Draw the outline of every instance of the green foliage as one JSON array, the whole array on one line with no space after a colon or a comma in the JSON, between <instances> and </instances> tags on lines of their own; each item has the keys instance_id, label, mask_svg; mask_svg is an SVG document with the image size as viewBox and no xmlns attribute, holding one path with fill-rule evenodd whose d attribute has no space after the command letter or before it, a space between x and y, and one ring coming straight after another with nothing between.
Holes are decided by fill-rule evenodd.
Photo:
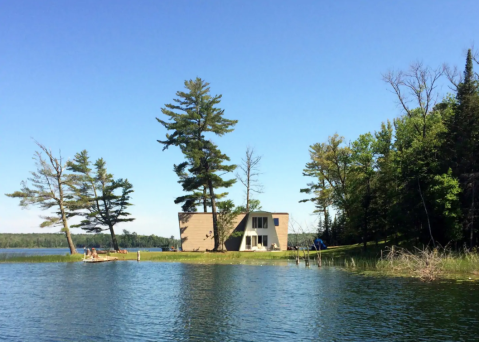
<instances>
[{"instance_id":1,"label":"green foliage","mask_svg":"<svg viewBox=\"0 0 479 342\"><path fill-rule=\"evenodd\" d=\"M130 214L126 211L128 207L132 205L130 202L130 196L133 191L133 185L126 179L114 179L113 175L108 173L106 167L106 162L101 158L94 163L95 171L93 174L90 165L88 152L85 150L76 154L74 160L68 163L69 170L76 172L80 174L81 187L76 192L78 206L75 210L84 209L80 214L84 218L81 223L71 227L79 227L89 232L99 232L109 229L111 235L114 248L118 251L118 244L115 237L114 228L115 225L122 222L131 222L135 218L129 218Z\"/></svg>"},{"instance_id":2,"label":"green foliage","mask_svg":"<svg viewBox=\"0 0 479 342\"><path fill-rule=\"evenodd\" d=\"M246 206L238 206L237 209L240 212L247 212L261 211L262 209L261 203L260 200L256 199L250 199L249 202L249 211L247 210Z\"/></svg>"},{"instance_id":3,"label":"green foliage","mask_svg":"<svg viewBox=\"0 0 479 342\"><path fill-rule=\"evenodd\" d=\"M43 210L56 209L54 216L40 216L44 220L40 225L41 228L47 227L58 226L62 227L61 231L64 232L72 254L76 253L71 238L68 225L68 218L77 214L73 211L68 211L69 208L76 208L77 204L73 197L73 193L77 190L78 184L78 179L73 175L64 173L66 165L63 161L62 157L55 157L52 152L40 143L36 142L40 150L35 152L34 158L36 166L36 171L30 172L31 176L27 181L22 181L22 189L6 195L6 196L20 199L20 207L27 208L32 205L37 206Z\"/></svg>"},{"instance_id":4,"label":"green foliage","mask_svg":"<svg viewBox=\"0 0 479 342\"><path fill-rule=\"evenodd\" d=\"M457 85L456 96L448 95L438 104L434 104L435 83L442 73L415 63L407 73L387 74L384 78L392 87L405 111L404 115L382 124L379 131L362 135L348 145L336 134L328 138L327 142L310 145L310 161L306 165L303 174L314 179L302 192L311 195L306 201L314 202L316 208L315 212L321 215L320 234L325 240L329 238L331 243L362 243L365 249L368 241L390 240L402 236L419 244L430 244L469 241L471 247L477 243L478 222L476 204L479 199L479 92L479 83L473 69L472 54L469 50L463 79ZM324 218L329 214L328 207L336 212L330 235L326 233ZM409 108L407 94L411 94L417 101L418 108Z\"/></svg>"},{"instance_id":5,"label":"green foliage","mask_svg":"<svg viewBox=\"0 0 479 342\"><path fill-rule=\"evenodd\" d=\"M228 165L224 163L230 160L207 135L221 136L232 131L237 122L236 120L230 120L223 117L224 110L217 107L221 99L221 95L209 96L209 83L198 78L184 82L187 92L179 91L175 94L179 97L174 100L175 104L166 104L161 113L167 116L168 121L157 118L158 122L173 134L167 133L166 140L157 140L164 145L164 150L171 146L178 146L185 157L185 162L175 167L175 171L178 175L184 191L189 195L177 198L175 203L183 203L183 211L193 211L200 198L205 204L208 199L211 204L213 215L213 227L215 239L215 250L219 248L218 229L216 210L216 200L218 196L214 190L220 188L227 188L233 185L237 179L224 180L218 173L224 174L234 170L237 165ZM210 195L207 199L205 188Z\"/></svg>"},{"instance_id":6,"label":"green foliage","mask_svg":"<svg viewBox=\"0 0 479 342\"><path fill-rule=\"evenodd\" d=\"M235 208L234 203L230 200L225 200L227 201L217 202L218 214L217 218L218 230L218 234L220 242L220 247L223 251L225 248L224 244L227 239L231 237L236 237L239 235L237 234L231 236L231 232L235 227L235 221L238 215L242 212L240 208Z\"/></svg>"},{"instance_id":7,"label":"green foliage","mask_svg":"<svg viewBox=\"0 0 479 342\"><path fill-rule=\"evenodd\" d=\"M0 248L67 248L68 244L63 234L53 233L37 234L39 233L25 234L14 234L4 233L0 235ZM181 244L180 240L172 238L161 237L154 235L139 235L136 233L123 230L123 235L117 235L119 244L123 248L167 247L176 246ZM72 234L76 248L90 247L101 248L113 248L110 234Z\"/></svg>"}]
</instances>

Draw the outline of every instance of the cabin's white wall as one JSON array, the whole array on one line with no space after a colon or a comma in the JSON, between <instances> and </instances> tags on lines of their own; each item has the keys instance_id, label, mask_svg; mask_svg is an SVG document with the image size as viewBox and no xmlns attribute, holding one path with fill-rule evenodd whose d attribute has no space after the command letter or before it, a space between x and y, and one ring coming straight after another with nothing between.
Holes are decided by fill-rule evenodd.
<instances>
[{"instance_id":1,"label":"cabin's white wall","mask_svg":"<svg viewBox=\"0 0 479 342\"><path fill-rule=\"evenodd\" d=\"M262 213L249 213L248 216L246 225L239 251L246 251L246 236L261 235L268 235L268 246L263 246L262 248L254 247L250 250L265 250L271 246L274 242L278 247L281 247L279 241L278 235L274 223L273 217L271 213L264 212ZM268 228L253 228L252 225L253 217L267 217L268 221Z\"/></svg>"}]
</instances>

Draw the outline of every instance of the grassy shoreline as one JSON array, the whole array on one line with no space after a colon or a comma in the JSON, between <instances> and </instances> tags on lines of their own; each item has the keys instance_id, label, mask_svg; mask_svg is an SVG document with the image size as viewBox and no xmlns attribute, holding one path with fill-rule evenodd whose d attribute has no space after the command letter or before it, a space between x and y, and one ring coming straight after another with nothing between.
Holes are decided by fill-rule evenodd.
<instances>
[{"instance_id":1,"label":"grassy shoreline","mask_svg":"<svg viewBox=\"0 0 479 342\"><path fill-rule=\"evenodd\" d=\"M363 252L362 247L357 245L351 245L327 249L322 252L322 267L340 267L350 271L366 274L375 274L389 276L414 277L428 281L436 279L457 278L472 280L479 280L479 253L459 253L430 251L426 253L425 250L412 253L404 249L397 248L393 252L383 245L371 246L367 252ZM231 252L219 253L197 252L149 252L141 251L141 261L168 262L239 264L257 264L262 262L291 261L296 260L296 251L268 252ZM0 263L41 263L64 262L82 262L83 254L71 255L51 255L31 256L14 253L0 253ZM110 254L120 260L136 260L136 252L125 254ZM317 267L315 259L318 252L310 250L309 255L311 267ZM305 252L299 251L300 263L304 263Z\"/></svg>"}]
</instances>

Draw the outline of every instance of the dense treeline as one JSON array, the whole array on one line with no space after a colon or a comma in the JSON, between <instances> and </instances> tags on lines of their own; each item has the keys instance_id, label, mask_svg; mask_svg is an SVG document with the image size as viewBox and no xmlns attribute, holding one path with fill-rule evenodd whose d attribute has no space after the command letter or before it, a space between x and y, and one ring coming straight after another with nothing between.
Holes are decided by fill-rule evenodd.
<instances>
[{"instance_id":1,"label":"dense treeline","mask_svg":"<svg viewBox=\"0 0 479 342\"><path fill-rule=\"evenodd\" d=\"M9 234L5 233L0 235L0 248L67 248L68 244L63 233L38 234L34 233L30 234ZM119 245L123 248L145 247L157 247L180 246L180 241L172 237L170 238L161 237L154 235L138 235L137 233L124 230L122 235L117 235ZM112 242L110 234L71 234L77 248L89 247L102 248L112 248Z\"/></svg>"},{"instance_id":2,"label":"dense treeline","mask_svg":"<svg viewBox=\"0 0 479 342\"><path fill-rule=\"evenodd\" d=\"M402 116L382 124L378 131L361 135L355 141L348 143L339 135L330 136L326 142L314 144L310 148L311 161L306 164L303 175L315 178L302 192L314 195L305 201L313 201L320 216L319 229L321 237L330 244L364 243L364 249L367 241L400 237L432 246L450 244L457 247L466 244L470 247L477 245L478 221L476 217L479 188L479 160L476 154L479 147L479 91L478 74L473 72L474 57L469 49L464 74L459 76L447 67L434 70L419 64L412 65L408 72L390 72L383 77L392 88L405 112ZM437 103L435 90L441 77L447 77L454 92Z\"/></svg>"}]
</instances>

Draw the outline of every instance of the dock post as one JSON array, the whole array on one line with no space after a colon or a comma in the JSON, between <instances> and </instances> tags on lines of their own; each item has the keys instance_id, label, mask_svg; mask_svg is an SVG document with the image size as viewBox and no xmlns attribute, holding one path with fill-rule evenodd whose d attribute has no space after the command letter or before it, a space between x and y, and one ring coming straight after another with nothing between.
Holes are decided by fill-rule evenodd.
<instances>
[{"instance_id":1,"label":"dock post","mask_svg":"<svg viewBox=\"0 0 479 342\"><path fill-rule=\"evenodd\" d=\"M137 251L137 261L140 261L140 251Z\"/></svg>"}]
</instances>

